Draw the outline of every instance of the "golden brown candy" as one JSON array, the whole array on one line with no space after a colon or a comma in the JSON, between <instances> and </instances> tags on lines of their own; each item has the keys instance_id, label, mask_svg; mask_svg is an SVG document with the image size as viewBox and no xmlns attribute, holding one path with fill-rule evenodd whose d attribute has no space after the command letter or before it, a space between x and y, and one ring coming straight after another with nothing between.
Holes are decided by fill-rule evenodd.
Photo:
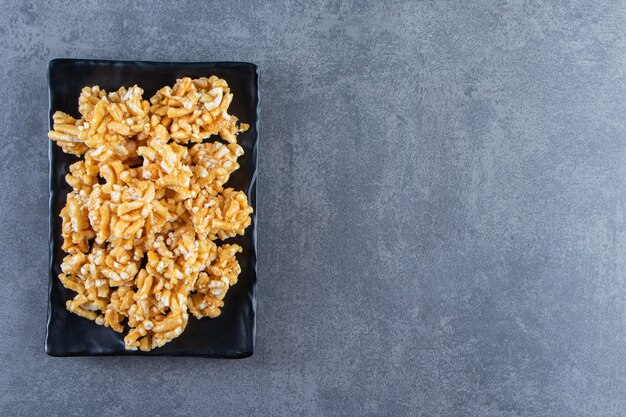
<instances>
[{"instance_id":1,"label":"golden brown candy","mask_svg":"<svg viewBox=\"0 0 626 417\"><path fill-rule=\"evenodd\" d=\"M162 346L183 332L187 324L190 312L197 318L218 316L228 289L237 282L240 269L236 256L242 249L238 245L226 244L219 247L212 241L243 234L250 223L252 210L243 192L223 187L232 173L240 167L236 160L244 151L236 142L236 135L249 127L227 112L233 96L226 82L216 77L194 79L182 78L172 87L163 87L149 101L142 98L143 90L137 86L108 93L96 86L83 88L79 98L80 120L59 111L53 115L53 130L47 135L65 151L83 158L70 166L66 179L72 190L67 196L66 206L61 210L63 249L67 254L62 263L59 278L64 286L77 294L66 303L67 310L122 333L126 324L130 329L125 337L126 349L148 350ZM214 134L226 142L200 143ZM191 148L182 145L195 142Z\"/></svg>"}]
</instances>

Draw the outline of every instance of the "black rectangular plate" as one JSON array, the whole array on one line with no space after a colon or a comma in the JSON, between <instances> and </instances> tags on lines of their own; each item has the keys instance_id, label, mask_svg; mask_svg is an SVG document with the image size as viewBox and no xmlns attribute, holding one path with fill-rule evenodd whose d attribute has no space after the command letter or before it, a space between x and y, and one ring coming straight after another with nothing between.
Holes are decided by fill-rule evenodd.
<instances>
[{"instance_id":1,"label":"black rectangular plate","mask_svg":"<svg viewBox=\"0 0 626 417\"><path fill-rule=\"evenodd\" d=\"M55 143L50 142L49 148L50 224L50 236L49 303L45 349L50 356L142 355L147 356L192 356L226 358L243 358L252 355L255 341L256 231L256 218L253 213L252 224L243 235L227 241L241 245L244 251L237 257L242 269L238 283L229 290L224 301L225 305L220 316L214 319L206 318L198 320L190 316L188 325L181 335L164 346L149 352L132 352L124 349L123 335L66 311L65 302L75 294L65 288L57 278L63 258L60 211L64 205L69 188L64 179L70 164L78 159L64 153ZM241 168L233 174L226 185L246 192L256 213L256 175L258 140L258 117L259 113L258 70L255 64L238 62L176 63L66 59L57 59L49 62L48 71L50 110L50 128L52 128L52 114L58 109L78 118L78 98L82 87L97 85L109 92L122 86L129 87L136 84L144 89L144 98L148 99L160 88L167 85L173 86L177 78L188 76L192 78L217 76L227 81L235 97L228 112L238 117L241 122L250 124L250 129L239 136L239 143L246 153L239 159ZM213 137L208 140L219 140Z\"/></svg>"}]
</instances>

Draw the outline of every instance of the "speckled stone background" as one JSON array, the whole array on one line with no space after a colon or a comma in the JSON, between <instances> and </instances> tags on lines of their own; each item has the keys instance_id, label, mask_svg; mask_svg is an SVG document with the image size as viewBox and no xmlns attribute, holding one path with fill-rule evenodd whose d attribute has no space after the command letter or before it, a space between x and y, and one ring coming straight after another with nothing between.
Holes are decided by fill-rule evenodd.
<instances>
[{"instance_id":1,"label":"speckled stone background","mask_svg":"<svg viewBox=\"0 0 626 417\"><path fill-rule=\"evenodd\" d=\"M0 414L4 416L60 415L65 416L201 416L205 415L278 416L622 416L626 414L626 241L625 229L626 147L626 3L622 1L479 1L367 2L229 1L208 3L197 1L175 3L86 1L72 7L58 2L3 2L0 11L0 215ZM260 65L262 107L259 200L259 267L257 348L253 358L237 361L171 358L50 358L43 352L47 297L47 61L56 57L162 60L245 60Z\"/></svg>"}]
</instances>

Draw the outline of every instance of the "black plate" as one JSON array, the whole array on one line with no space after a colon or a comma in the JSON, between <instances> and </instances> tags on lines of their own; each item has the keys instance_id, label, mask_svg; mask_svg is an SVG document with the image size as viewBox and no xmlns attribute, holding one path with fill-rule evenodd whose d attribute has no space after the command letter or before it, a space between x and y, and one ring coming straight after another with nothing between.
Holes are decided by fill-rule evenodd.
<instances>
[{"instance_id":1,"label":"black plate","mask_svg":"<svg viewBox=\"0 0 626 417\"><path fill-rule=\"evenodd\" d=\"M64 288L57 277L64 254L62 249L60 209L64 206L69 187L64 180L69 165L77 159L64 153L57 145L50 141L49 151L50 171L50 240L49 303L45 350L50 356L127 355L170 356L194 356L228 358L245 358L253 353L255 335L256 235L256 219L254 215L245 235L227 240L243 246L243 251L238 257L242 269L238 283L228 291L222 313L218 318L197 320L190 315L188 326L181 335L164 346L149 352L129 352L124 349L123 335L66 311L65 301L73 297L74 293ZM144 89L144 98L149 98L162 86L174 84L177 78L188 76L194 78L215 75L227 81L235 97L228 111L251 128L239 136L239 142L246 152L239 160L241 168L232 175L227 186L246 192L256 213L256 175L258 140L258 70L255 64L230 62L202 63L175 63L58 59L50 62L48 66L50 105L50 129L54 111L60 110L78 117L78 95L84 86L98 85L108 91L116 90L122 86L130 87L136 84Z\"/></svg>"}]
</instances>

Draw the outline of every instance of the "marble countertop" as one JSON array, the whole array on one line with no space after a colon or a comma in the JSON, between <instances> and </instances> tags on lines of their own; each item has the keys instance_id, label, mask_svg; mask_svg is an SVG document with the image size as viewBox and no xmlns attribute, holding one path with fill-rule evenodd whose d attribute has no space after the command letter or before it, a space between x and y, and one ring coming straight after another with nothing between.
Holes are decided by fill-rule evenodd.
<instances>
[{"instance_id":1,"label":"marble countertop","mask_svg":"<svg viewBox=\"0 0 626 417\"><path fill-rule=\"evenodd\" d=\"M0 13L2 98L0 109L0 414L9 416L232 415L409 416L619 416L626 410L626 271L625 191L626 187L626 5L621 2L529 2L493 1L355 2L241 1L208 3L192 0L169 5L165 2L81 2L72 7L55 2L8 2ZM259 254L257 340L254 357L236 361L179 358L51 358L44 353L48 274L47 61L60 57L171 61L250 61L261 70L261 139L258 198Z\"/></svg>"}]
</instances>

